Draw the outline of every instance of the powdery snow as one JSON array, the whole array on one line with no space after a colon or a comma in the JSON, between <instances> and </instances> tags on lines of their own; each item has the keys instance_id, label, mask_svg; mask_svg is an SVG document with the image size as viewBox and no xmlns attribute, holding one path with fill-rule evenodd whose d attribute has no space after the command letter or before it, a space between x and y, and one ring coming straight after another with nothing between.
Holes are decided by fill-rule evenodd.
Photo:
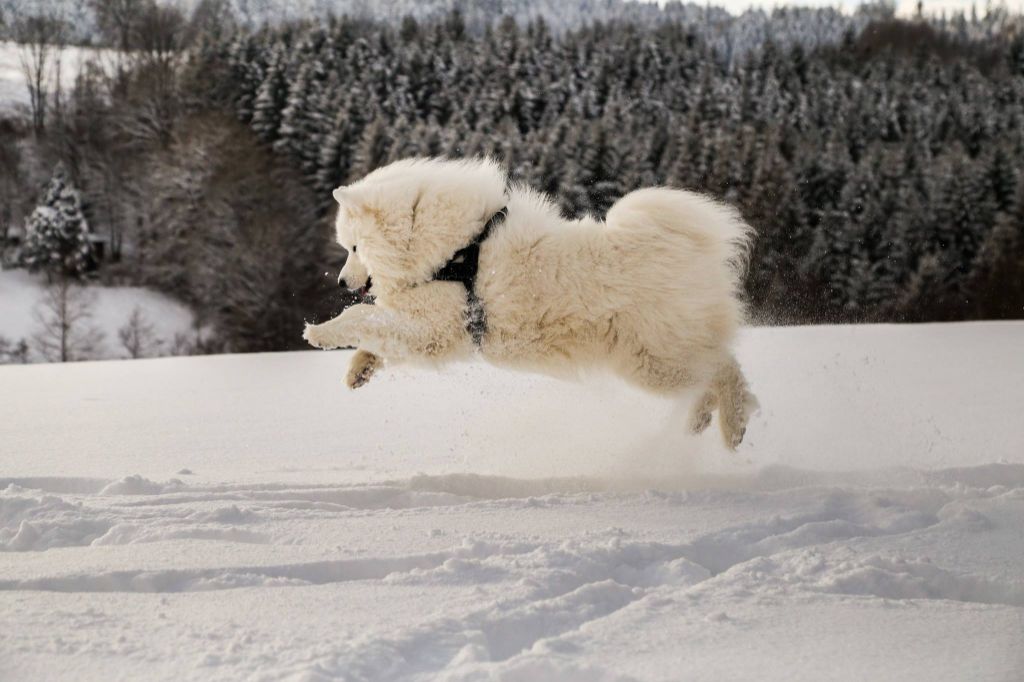
<instances>
[{"instance_id":1,"label":"powdery snow","mask_svg":"<svg viewBox=\"0 0 1024 682\"><path fill-rule=\"evenodd\" d=\"M136 307L143 313L145 321L153 326L153 332L162 345L155 354L167 353L173 346L175 336L182 333L190 341L193 337L193 315L187 307L159 292L137 287L110 287L90 286L85 288L93 318L81 324L93 327L102 333L103 338L97 349L97 359L127 358L129 354L119 343L118 330L126 324ZM22 269L0 270L0 335L15 343L24 339L32 347L32 337L42 328L34 313L44 297L46 282L44 275L34 275ZM43 361L33 349L30 360Z\"/></svg>"},{"instance_id":2,"label":"powdery snow","mask_svg":"<svg viewBox=\"0 0 1024 682\"><path fill-rule=\"evenodd\" d=\"M1024 399L1024 323L977 324L756 329L744 333L739 355L763 406L738 454L724 452L714 427L698 439L686 436L682 409L602 377L570 383L471 364L443 370L392 369L355 393L342 387L347 352L208 357L0 368L0 572L0 679L692 680L1014 680L1024 667L1024 425L1018 415Z\"/></svg>"}]
</instances>

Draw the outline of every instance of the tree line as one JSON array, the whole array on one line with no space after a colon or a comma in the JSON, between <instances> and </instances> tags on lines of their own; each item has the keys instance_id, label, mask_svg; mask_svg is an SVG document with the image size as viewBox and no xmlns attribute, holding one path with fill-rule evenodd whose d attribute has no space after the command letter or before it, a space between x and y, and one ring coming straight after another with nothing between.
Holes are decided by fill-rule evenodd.
<instances>
[{"instance_id":1,"label":"tree line","mask_svg":"<svg viewBox=\"0 0 1024 682\"><path fill-rule=\"evenodd\" d=\"M1024 40L1018 32L970 39L970 32L946 30L924 21L875 20L857 34L851 29L839 43L809 50L799 43L784 49L769 39L736 62L727 61L697 26L670 22L650 26L619 22L591 25L555 37L541 20L521 26L507 17L476 38L466 33L455 13L444 22L422 25L408 18L399 27L346 21L245 34L203 45L197 58L211 77L208 90L281 157L287 158L316 193L319 211L330 210L330 190L395 159L418 155L494 155L508 164L512 176L556 196L567 215L602 215L617 198L636 187L664 184L706 191L736 204L759 233L746 285L755 314L770 321L971 319L1022 315L1024 192L1019 167L1024 156Z\"/></svg>"},{"instance_id":2,"label":"tree line","mask_svg":"<svg viewBox=\"0 0 1024 682\"><path fill-rule=\"evenodd\" d=\"M617 198L636 187L665 184L708 192L737 205L758 233L745 283L753 318L762 322L925 320L1019 317L1024 310L1024 73L1024 45L1019 20L1009 15L898 20L882 9L846 17L830 10L801 10L717 23L709 11L692 21L666 11L657 22L645 16L554 27L542 19L481 18L459 10L392 21L357 16L288 22L251 28L231 19L220 2L201 2L190 17L173 6L148 2L142 14L101 20L103 43L118 46L79 69L61 105L36 120L0 119L0 224L50 224L68 210L45 210L48 194L59 195L107 245L107 257L98 270L75 256L73 276L151 286L188 302L217 334L203 342L203 350L274 350L301 347L301 322L335 313L346 303L332 282L345 254L331 244L332 189L395 159L423 155L494 155L506 163L513 178L551 193L568 216L603 215ZM21 264L47 268L31 252L34 238L23 241Z\"/></svg>"}]
</instances>

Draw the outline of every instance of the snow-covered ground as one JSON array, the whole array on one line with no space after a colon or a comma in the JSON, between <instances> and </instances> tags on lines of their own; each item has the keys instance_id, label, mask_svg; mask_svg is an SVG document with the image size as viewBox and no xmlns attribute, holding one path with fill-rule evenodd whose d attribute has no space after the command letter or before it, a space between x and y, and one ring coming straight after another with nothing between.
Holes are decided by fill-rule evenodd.
<instances>
[{"instance_id":1,"label":"snow-covered ground","mask_svg":"<svg viewBox=\"0 0 1024 682\"><path fill-rule=\"evenodd\" d=\"M713 429L700 438L687 437L680 408L602 378L569 383L472 364L444 370L392 369L355 393L342 387L345 351L0 367L0 657L0 679L513 680L1020 680L1024 661L1024 323L979 324L756 329L744 333L739 354L763 406L738 453L724 452Z\"/></svg>"},{"instance_id":2,"label":"snow-covered ground","mask_svg":"<svg viewBox=\"0 0 1024 682\"><path fill-rule=\"evenodd\" d=\"M158 292L138 287L110 287L88 286L82 299L87 302L92 317L80 323L82 328L93 328L103 336L94 353L98 359L127 358L129 354L119 341L118 330L127 324L134 310L140 310L146 323L152 326L153 335L160 345L151 349L153 355L168 354L173 347L175 335L183 335L190 340L194 337L192 313L186 306ZM46 285L45 275L32 275L24 269L0 270L0 336L13 343L24 340L30 345L30 361L43 361L34 347L32 339L42 328L36 312L49 315L41 305Z\"/></svg>"}]
</instances>

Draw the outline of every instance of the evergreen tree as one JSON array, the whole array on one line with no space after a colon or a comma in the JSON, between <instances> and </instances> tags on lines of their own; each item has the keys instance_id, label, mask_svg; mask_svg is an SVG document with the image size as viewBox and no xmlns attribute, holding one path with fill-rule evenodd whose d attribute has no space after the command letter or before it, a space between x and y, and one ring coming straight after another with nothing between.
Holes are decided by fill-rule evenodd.
<instances>
[{"instance_id":1,"label":"evergreen tree","mask_svg":"<svg viewBox=\"0 0 1024 682\"><path fill-rule=\"evenodd\" d=\"M71 182L63 165L58 163L43 194L42 199L26 221L26 240L21 254L25 266L34 271L44 271L51 276L80 278L95 264L92 247L89 238L89 227L83 214L80 194Z\"/></svg>"},{"instance_id":2,"label":"evergreen tree","mask_svg":"<svg viewBox=\"0 0 1024 682\"><path fill-rule=\"evenodd\" d=\"M308 61L301 64L295 79L289 87L286 105L281 114L277 140L273 144L274 150L289 156L298 162L303 172L308 175L315 175L322 124L319 112L315 110L316 100L316 72L323 67L314 61Z\"/></svg>"},{"instance_id":3,"label":"evergreen tree","mask_svg":"<svg viewBox=\"0 0 1024 682\"><path fill-rule=\"evenodd\" d=\"M489 0L458 2L458 10L410 9L408 16L392 23L334 19L327 29L297 23L225 39L205 54L226 59L238 117L274 149L294 160L316 190L315 201L320 215L334 209L329 191L388 162L417 155L492 155L506 163L511 177L552 193L566 215L600 217L622 195L634 188L662 183L708 192L737 205L759 233L746 283L753 307L777 309L797 299L802 308L785 319L947 314L985 269L1019 209L1019 171L1014 162L1024 153L1024 85L1020 37L979 24L922 21L935 36L927 37L918 26L900 35L900 20L884 18L900 36L921 42L908 47L879 32L862 41L861 32L878 12L867 11L851 17L831 10L798 10L733 19L712 11L673 3L661 8L581 0L591 26L539 10L540 20L526 21L514 2L502 10L510 16L499 21ZM602 22L625 10L630 19L613 25Z\"/></svg>"},{"instance_id":4,"label":"evergreen tree","mask_svg":"<svg viewBox=\"0 0 1024 682\"><path fill-rule=\"evenodd\" d=\"M274 43L265 76L257 91L253 105L252 127L262 141L271 142L277 138L282 118L282 112L287 103L288 87L286 80L286 56L284 46L280 43Z\"/></svg>"},{"instance_id":5,"label":"evergreen tree","mask_svg":"<svg viewBox=\"0 0 1024 682\"><path fill-rule=\"evenodd\" d=\"M988 170L988 184L992 191L996 210L1004 212L1013 211L1016 194L1017 180L1019 169L1011 160L1005 149L1000 146L995 149Z\"/></svg>"},{"instance_id":6,"label":"evergreen tree","mask_svg":"<svg viewBox=\"0 0 1024 682\"><path fill-rule=\"evenodd\" d=\"M945 191L944 200L940 203L933 232L933 252L940 256L940 262L946 274L945 281L955 290L960 289L969 276L981 245L994 224L996 213L996 202L984 170L963 159L954 166Z\"/></svg>"},{"instance_id":7,"label":"evergreen tree","mask_svg":"<svg viewBox=\"0 0 1024 682\"><path fill-rule=\"evenodd\" d=\"M371 116L371 122L364 130L354 151L350 175L352 179L361 178L385 163L388 157L388 149L390 145L390 140L387 133L387 127L380 116Z\"/></svg>"}]
</instances>

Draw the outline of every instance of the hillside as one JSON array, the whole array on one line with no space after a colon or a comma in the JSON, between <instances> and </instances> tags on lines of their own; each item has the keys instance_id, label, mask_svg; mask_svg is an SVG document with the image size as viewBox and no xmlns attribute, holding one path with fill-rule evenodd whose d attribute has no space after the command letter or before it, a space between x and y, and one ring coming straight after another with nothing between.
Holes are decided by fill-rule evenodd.
<instances>
[{"instance_id":1,"label":"hillside","mask_svg":"<svg viewBox=\"0 0 1024 682\"><path fill-rule=\"evenodd\" d=\"M444 370L393 369L356 393L343 388L344 351L0 367L0 573L0 679L644 679L736 679L1009 680L1024 664L1018 641L1024 619L1024 431L1018 409L1024 401L1024 322L947 325L778 328L746 331L738 353L763 406L738 454L724 452L713 429L699 439L684 436L679 408L602 378L566 383L472 364Z\"/></svg>"}]
</instances>

